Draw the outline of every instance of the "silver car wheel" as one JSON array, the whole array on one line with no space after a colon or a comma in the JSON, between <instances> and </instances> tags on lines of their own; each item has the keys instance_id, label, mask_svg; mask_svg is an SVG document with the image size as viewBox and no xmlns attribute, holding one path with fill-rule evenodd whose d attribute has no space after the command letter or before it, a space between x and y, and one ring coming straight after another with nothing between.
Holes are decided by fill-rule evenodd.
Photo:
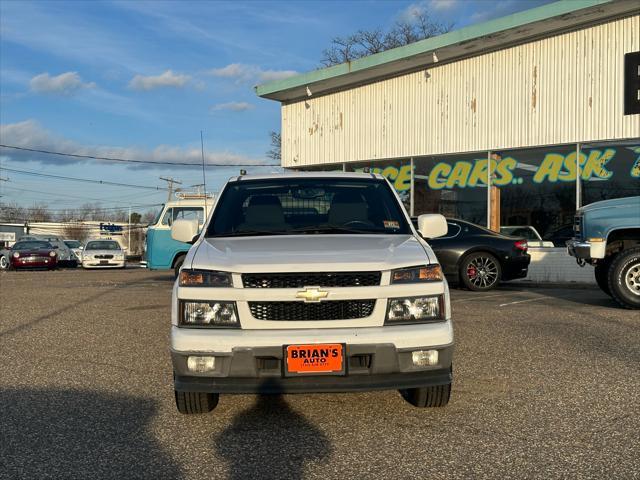
<instances>
[{"instance_id":1,"label":"silver car wheel","mask_svg":"<svg viewBox=\"0 0 640 480\"><path fill-rule=\"evenodd\" d=\"M626 285L630 292L636 295L640 296L640 263L638 263L630 266L625 276L625 281Z\"/></svg>"}]
</instances>

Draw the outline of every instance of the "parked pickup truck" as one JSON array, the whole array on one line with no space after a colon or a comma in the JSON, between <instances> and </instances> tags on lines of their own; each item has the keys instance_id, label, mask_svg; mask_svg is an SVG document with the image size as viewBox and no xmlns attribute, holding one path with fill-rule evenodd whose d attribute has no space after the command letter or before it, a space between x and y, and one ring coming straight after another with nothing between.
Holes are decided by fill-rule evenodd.
<instances>
[{"instance_id":1,"label":"parked pickup truck","mask_svg":"<svg viewBox=\"0 0 640 480\"><path fill-rule=\"evenodd\" d=\"M636 196L596 202L583 207L577 211L574 226L574 238L567 242L568 252L576 258L580 265L591 264L595 266L595 279L600 288L626 308L640 309L640 196Z\"/></svg>"},{"instance_id":2,"label":"parked pickup truck","mask_svg":"<svg viewBox=\"0 0 640 480\"><path fill-rule=\"evenodd\" d=\"M283 175L233 177L224 187L209 219L200 233L196 220L174 220L171 229L173 239L192 244L174 284L170 341L177 409L186 414L209 412L217 405L219 394L321 392L336 392L399 389L406 400L417 407L441 407L449 402L452 378L453 334L448 286L436 257L425 239L445 235L448 226L442 215L420 215L418 222L420 237L406 213L396 192L383 176L367 174L296 173Z\"/></svg>"}]
</instances>

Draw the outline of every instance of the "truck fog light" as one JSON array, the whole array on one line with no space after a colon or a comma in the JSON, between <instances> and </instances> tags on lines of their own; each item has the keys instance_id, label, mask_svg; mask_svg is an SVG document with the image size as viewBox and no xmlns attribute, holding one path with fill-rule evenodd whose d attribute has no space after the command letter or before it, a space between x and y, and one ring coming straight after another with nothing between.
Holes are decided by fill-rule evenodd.
<instances>
[{"instance_id":1,"label":"truck fog light","mask_svg":"<svg viewBox=\"0 0 640 480\"><path fill-rule=\"evenodd\" d=\"M215 370L215 357L203 356L189 356L187 360L187 366L189 371L197 373L203 373L210 372Z\"/></svg>"},{"instance_id":2,"label":"truck fog light","mask_svg":"<svg viewBox=\"0 0 640 480\"><path fill-rule=\"evenodd\" d=\"M439 355L437 350L418 350L412 352L412 361L415 366L433 366L438 364L438 359Z\"/></svg>"}]
</instances>

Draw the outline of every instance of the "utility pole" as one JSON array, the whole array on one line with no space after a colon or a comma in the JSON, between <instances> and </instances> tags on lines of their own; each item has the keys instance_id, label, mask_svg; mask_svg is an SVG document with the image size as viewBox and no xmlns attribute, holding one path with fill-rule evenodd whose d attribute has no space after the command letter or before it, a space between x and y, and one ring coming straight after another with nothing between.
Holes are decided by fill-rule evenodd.
<instances>
[{"instance_id":1,"label":"utility pole","mask_svg":"<svg viewBox=\"0 0 640 480\"><path fill-rule=\"evenodd\" d=\"M174 179L171 177L159 177L159 179L167 182L168 186L168 197L167 201L171 201L171 197L174 191L174 184L182 185L182 182Z\"/></svg>"},{"instance_id":2,"label":"utility pole","mask_svg":"<svg viewBox=\"0 0 640 480\"><path fill-rule=\"evenodd\" d=\"M131 205L129 205L128 218L128 247L127 254L131 256Z\"/></svg>"},{"instance_id":3,"label":"utility pole","mask_svg":"<svg viewBox=\"0 0 640 480\"><path fill-rule=\"evenodd\" d=\"M8 182L10 181L9 178L0 177L0 181ZM4 195L0 195L0 199L2 196Z\"/></svg>"}]
</instances>

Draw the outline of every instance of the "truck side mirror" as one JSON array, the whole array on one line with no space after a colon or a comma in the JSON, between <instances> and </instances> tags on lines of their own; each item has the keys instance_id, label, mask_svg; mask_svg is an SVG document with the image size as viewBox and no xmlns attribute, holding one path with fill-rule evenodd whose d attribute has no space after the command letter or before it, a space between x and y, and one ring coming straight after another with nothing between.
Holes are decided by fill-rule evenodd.
<instances>
[{"instance_id":1,"label":"truck side mirror","mask_svg":"<svg viewBox=\"0 0 640 480\"><path fill-rule=\"evenodd\" d=\"M448 228L447 222L444 216L439 214L423 214L418 217L418 232L426 239L430 239L440 237L446 235Z\"/></svg>"},{"instance_id":2,"label":"truck side mirror","mask_svg":"<svg viewBox=\"0 0 640 480\"><path fill-rule=\"evenodd\" d=\"M197 220L178 219L174 221L171 227L171 236L174 240L185 243L193 244L195 241L198 234L198 224Z\"/></svg>"}]
</instances>

